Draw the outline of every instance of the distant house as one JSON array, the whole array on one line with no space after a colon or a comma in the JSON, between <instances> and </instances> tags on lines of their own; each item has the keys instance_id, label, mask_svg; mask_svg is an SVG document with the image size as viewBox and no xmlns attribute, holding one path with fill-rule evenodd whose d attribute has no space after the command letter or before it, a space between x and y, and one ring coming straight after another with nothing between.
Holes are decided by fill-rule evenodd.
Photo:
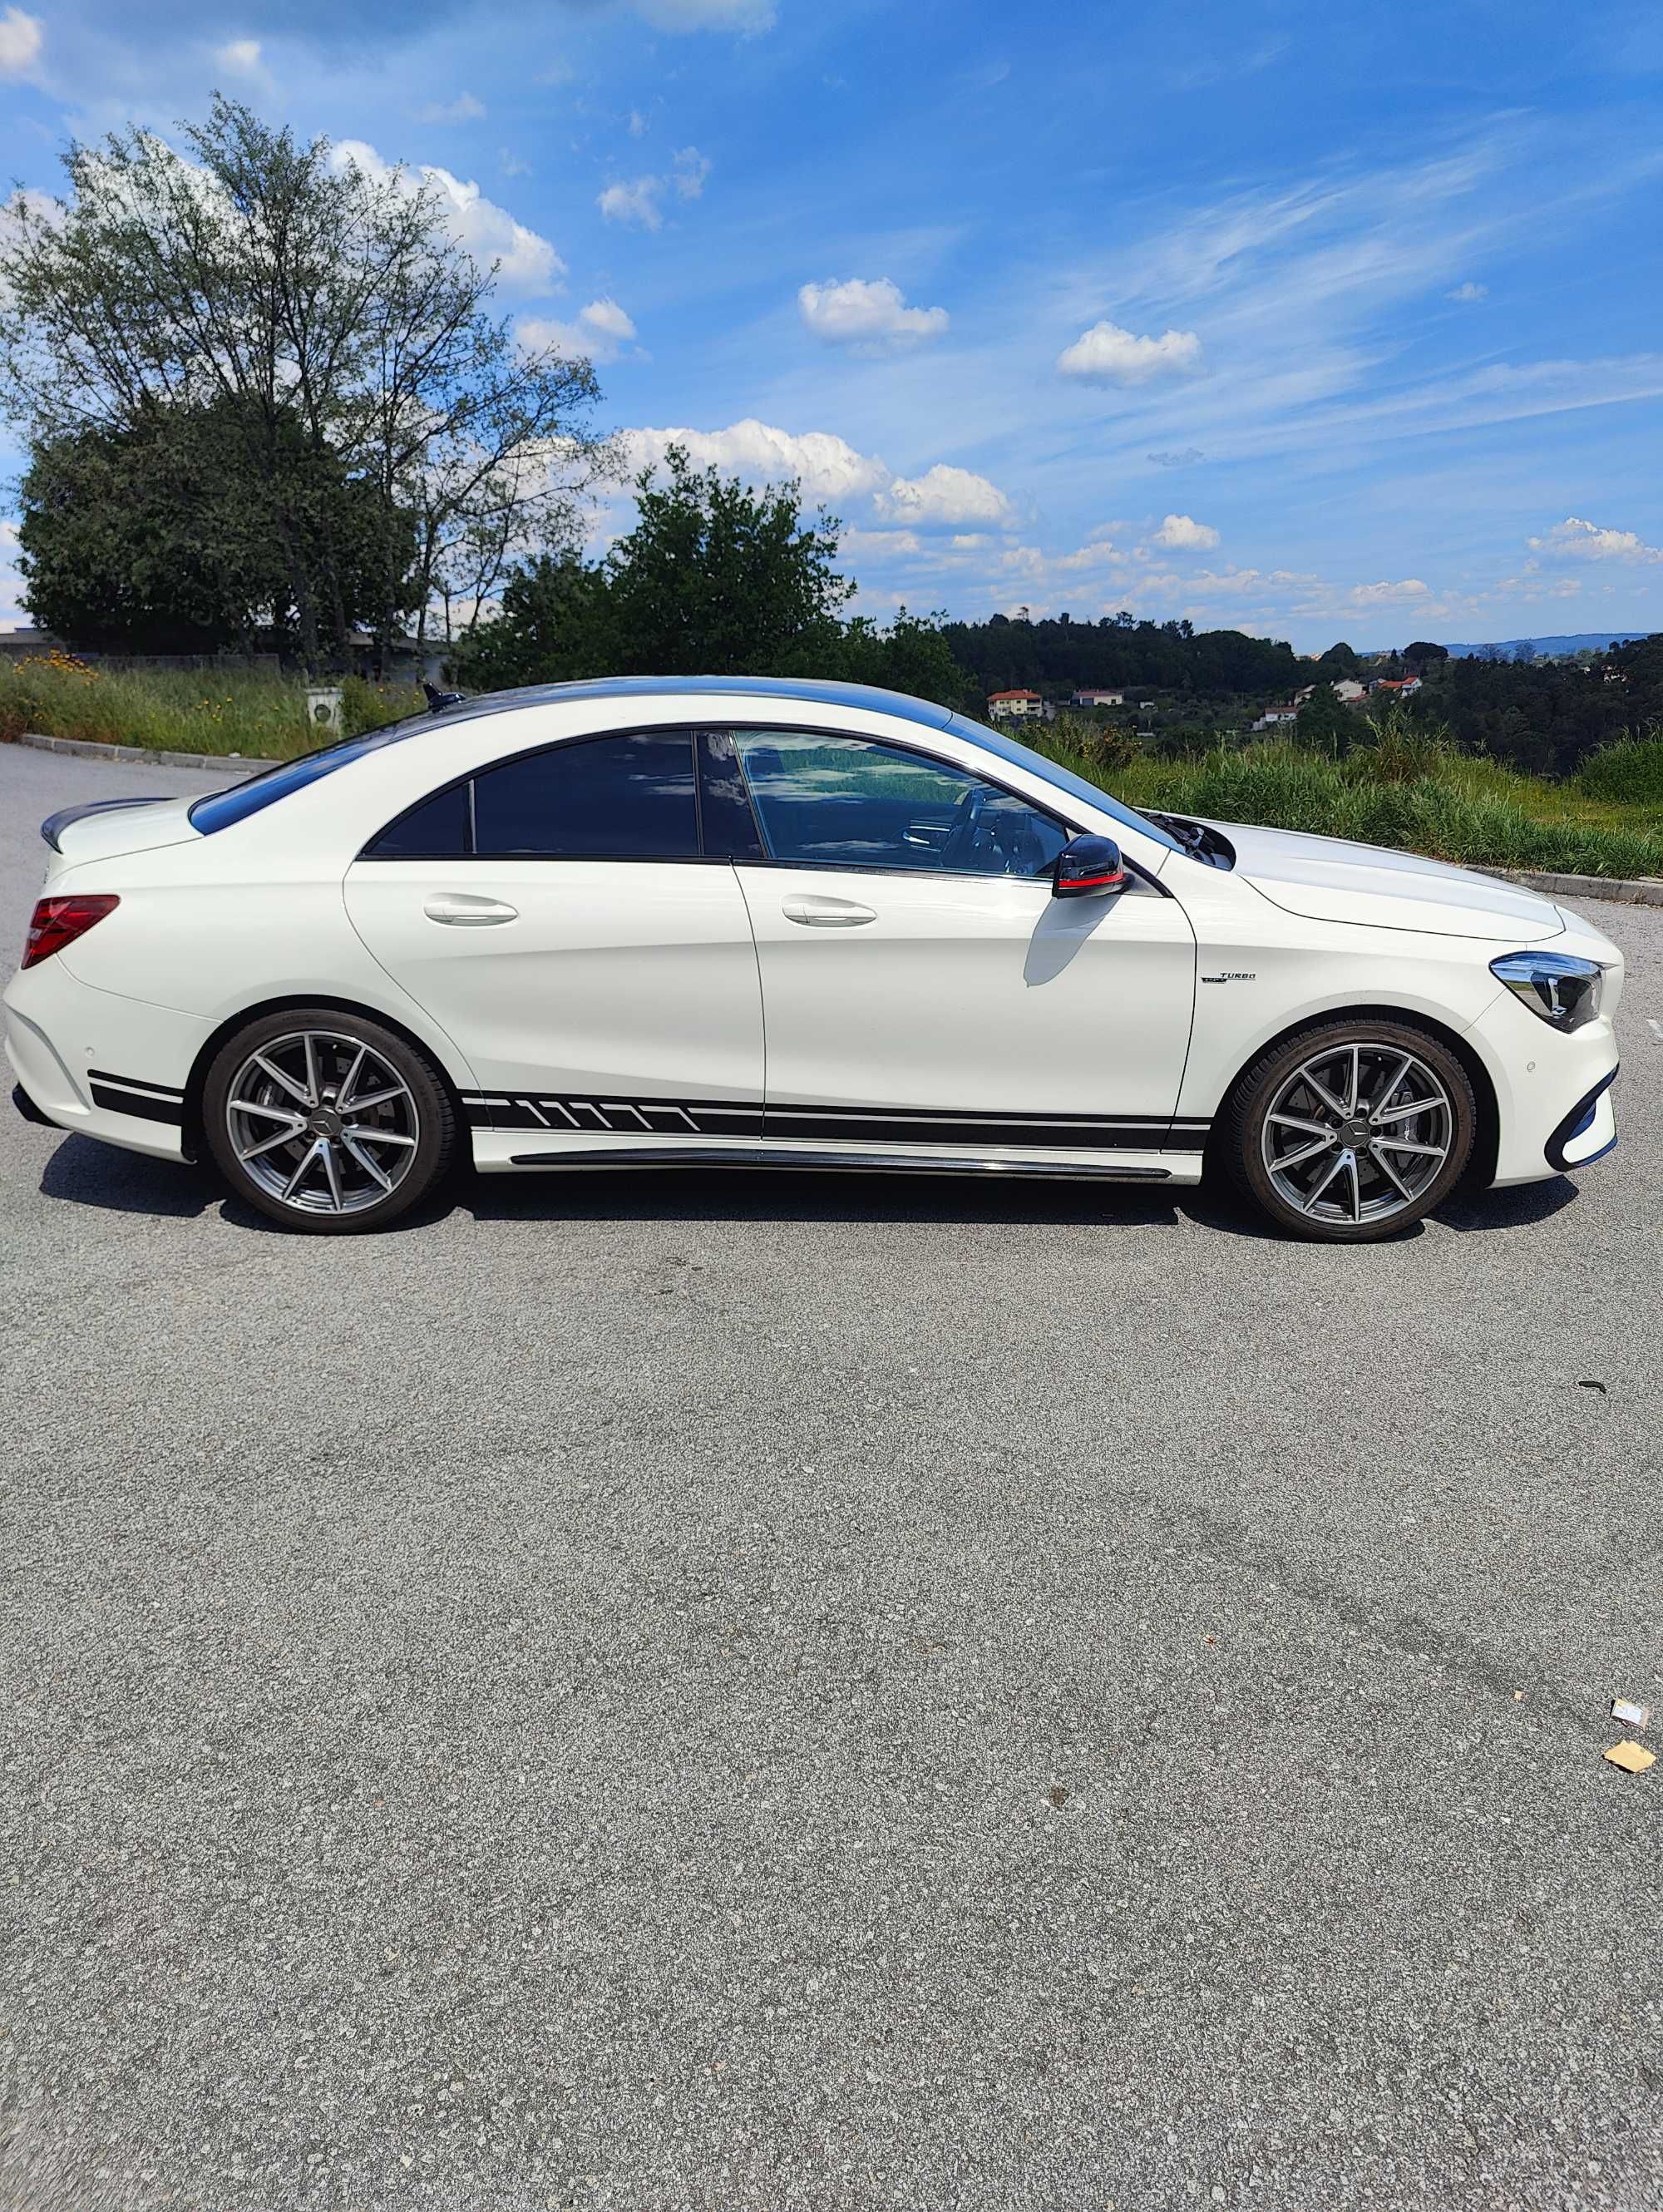
<instances>
[{"instance_id":1,"label":"distant house","mask_svg":"<svg viewBox=\"0 0 1663 2212\"><path fill-rule=\"evenodd\" d=\"M1411 676L1399 679L1378 678L1372 679L1369 685L1369 694L1386 692L1398 697L1409 697L1418 692L1422 687L1422 678Z\"/></svg>"},{"instance_id":2,"label":"distant house","mask_svg":"<svg viewBox=\"0 0 1663 2212\"><path fill-rule=\"evenodd\" d=\"M1344 703L1352 704L1367 696L1366 688L1362 683L1351 678L1341 678L1332 682L1331 687L1336 696Z\"/></svg>"},{"instance_id":3,"label":"distant house","mask_svg":"<svg viewBox=\"0 0 1663 2212\"><path fill-rule=\"evenodd\" d=\"M1297 722L1298 705L1294 702L1267 708L1250 727L1255 732Z\"/></svg>"},{"instance_id":4,"label":"distant house","mask_svg":"<svg viewBox=\"0 0 1663 2212\"><path fill-rule=\"evenodd\" d=\"M1018 689L990 695L987 704L993 720L1039 718L1043 714L1044 702L1040 694L1030 690Z\"/></svg>"},{"instance_id":5,"label":"distant house","mask_svg":"<svg viewBox=\"0 0 1663 2212\"><path fill-rule=\"evenodd\" d=\"M1071 694L1070 704L1081 707L1120 707L1125 704L1125 691L1116 690L1080 689Z\"/></svg>"}]
</instances>

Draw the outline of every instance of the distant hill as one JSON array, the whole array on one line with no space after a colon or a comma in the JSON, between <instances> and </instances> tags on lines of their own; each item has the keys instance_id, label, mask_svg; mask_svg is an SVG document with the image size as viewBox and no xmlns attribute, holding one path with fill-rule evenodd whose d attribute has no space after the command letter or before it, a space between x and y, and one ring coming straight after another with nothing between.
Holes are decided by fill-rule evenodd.
<instances>
[{"instance_id":1,"label":"distant hill","mask_svg":"<svg viewBox=\"0 0 1663 2212\"><path fill-rule=\"evenodd\" d=\"M1540 656L1572 654L1583 650L1603 651L1611 644L1647 637L1654 633L1611 630L1592 633L1552 635L1492 641L1489 643L1447 643L1447 651L1454 657L1472 657L1493 651L1509 657L1520 645L1526 645Z\"/></svg>"}]
</instances>

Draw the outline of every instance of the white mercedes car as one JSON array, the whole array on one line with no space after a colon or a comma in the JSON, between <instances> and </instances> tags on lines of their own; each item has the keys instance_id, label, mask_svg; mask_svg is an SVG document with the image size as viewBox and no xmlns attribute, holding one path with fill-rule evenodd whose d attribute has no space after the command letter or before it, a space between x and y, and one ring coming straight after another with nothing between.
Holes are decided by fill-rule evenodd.
<instances>
[{"instance_id":1,"label":"white mercedes car","mask_svg":"<svg viewBox=\"0 0 1663 2212\"><path fill-rule=\"evenodd\" d=\"M858 686L701 678L574 683L466 701L282 765L196 801L128 799L70 808L43 824L48 875L4 1008L17 1104L28 1117L161 1158L211 1160L236 1194L292 1230L352 1232L387 1225L432 1192L461 1146L481 1172L686 1164L1041 1175L1152 1185L1193 1183L1213 1162L1285 1231L1335 1242L1375 1239L1414 1224L1460 1182L1510 1186L1585 1166L1611 1147L1621 954L1587 922L1529 890L1405 854L1314 836L1136 812L1024 745L931 704Z\"/></svg>"}]
</instances>

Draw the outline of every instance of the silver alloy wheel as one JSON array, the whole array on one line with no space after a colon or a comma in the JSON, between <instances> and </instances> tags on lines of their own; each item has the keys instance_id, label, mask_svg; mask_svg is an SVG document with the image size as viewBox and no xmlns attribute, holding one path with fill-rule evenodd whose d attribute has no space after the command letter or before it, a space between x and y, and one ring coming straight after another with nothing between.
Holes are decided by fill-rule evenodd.
<instances>
[{"instance_id":1,"label":"silver alloy wheel","mask_svg":"<svg viewBox=\"0 0 1663 2212\"><path fill-rule=\"evenodd\" d=\"M1327 1047L1301 1065L1278 1089L1265 1117L1261 1139L1263 1162L1278 1194L1294 1210L1314 1220L1355 1224L1383 1220L1413 1206L1432 1185L1448 1158L1455 1136L1455 1114L1445 1085L1424 1060L1394 1045L1364 1041Z\"/></svg>"},{"instance_id":2,"label":"silver alloy wheel","mask_svg":"<svg viewBox=\"0 0 1663 2212\"><path fill-rule=\"evenodd\" d=\"M410 1170L422 1133L416 1099L395 1067L376 1048L348 1032L307 1029L267 1041L246 1059L229 1086L225 1109L228 1140L243 1169L266 1193L295 1211L349 1215L387 1199Z\"/></svg>"}]
</instances>

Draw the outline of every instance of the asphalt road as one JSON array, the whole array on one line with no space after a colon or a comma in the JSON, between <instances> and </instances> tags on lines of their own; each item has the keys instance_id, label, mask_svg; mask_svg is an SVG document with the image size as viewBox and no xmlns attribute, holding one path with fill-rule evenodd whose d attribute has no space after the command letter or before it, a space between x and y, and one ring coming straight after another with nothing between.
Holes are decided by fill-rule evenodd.
<instances>
[{"instance_id":1,"label":"asphalt road","mask_svg":"<svg viewBox=\"0 0 1663 2212\"><path fill-rule=\"evenodd\" d=\"M1585 1176L1454 1211L1392 1247L1330 1251L1274 1242L1204 1202L1088 1189L696 1174L482 1184L401 1235L338 1243L269 1233L197 1176L5 1120L0 1141L1 1564L0 2204L230 2212L832 2208L1604 2207L1650 2212L1663 2200L1658 1768L1633 1778L1602 1762L1615 1692L1663 1706L1658 1528L1663 1314L1663 913L1599 909L1630 959L1617 1154ZM208 780L0 751L0 927L16 932L39 873L33 823L75 797Z\"/></svg>"}]
</instances>

